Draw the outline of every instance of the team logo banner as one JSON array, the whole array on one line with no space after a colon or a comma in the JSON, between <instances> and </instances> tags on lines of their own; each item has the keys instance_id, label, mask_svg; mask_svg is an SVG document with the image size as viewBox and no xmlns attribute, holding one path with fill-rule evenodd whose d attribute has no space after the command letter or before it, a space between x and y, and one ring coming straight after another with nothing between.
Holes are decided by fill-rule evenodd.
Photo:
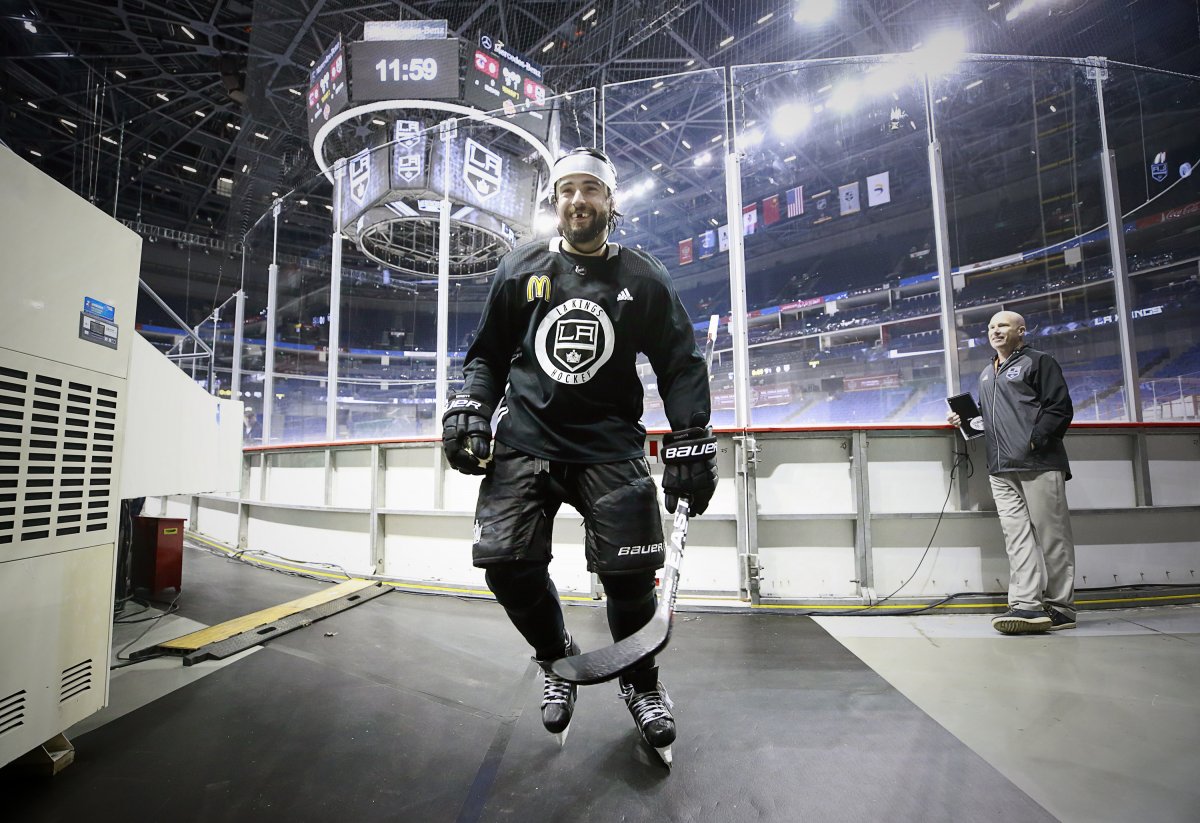
<instances>
[{"instance_id":1,"label":"team logo banner","mask_svg":"<svg viewBox=\"0 0 1200 823\"><path fill-rule=\"evenodd\" d=\"M502 157L471 138L466 139L464 154L463 178L467 185L483 200L490 198L500 190L503 174L504 161Z\"/></svg>"},{"instance_id":2,"label":"team logo banner","mask_svg":"<svg viewBox=\"0 0 1200 823\"><path fill-rule=\"evenodd\" d=\"M425 171L426 140L422 122L413 120L397 120L394 125L392 176L394 188L413 187L418 179L423 179Z\"/></svg>"}]
</instances>

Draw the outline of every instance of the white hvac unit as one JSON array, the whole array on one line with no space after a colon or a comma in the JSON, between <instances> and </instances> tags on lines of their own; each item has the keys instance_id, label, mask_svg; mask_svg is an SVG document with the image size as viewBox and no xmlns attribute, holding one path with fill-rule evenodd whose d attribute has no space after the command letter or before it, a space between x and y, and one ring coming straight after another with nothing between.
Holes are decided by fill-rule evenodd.
<instances>
[{"instance_id":1,"label":"white hvac unit","mask_svg":"<svg viewBox=\"0 0 1200 823\"><path fill-rule=\"evenodd\" d=\"M133 332L141 243L138 236L9 151L0 146L0 493L0 766L41 746L107 704L119 507L118 490L127 376Z\"/></svg>"}]
</instances>

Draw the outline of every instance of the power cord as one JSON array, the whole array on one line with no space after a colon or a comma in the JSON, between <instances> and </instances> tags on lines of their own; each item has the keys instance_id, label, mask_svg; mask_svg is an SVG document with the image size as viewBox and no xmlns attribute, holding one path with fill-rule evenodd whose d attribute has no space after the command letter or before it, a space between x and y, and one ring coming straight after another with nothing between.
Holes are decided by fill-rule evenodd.
<instances>
[{"instance_id":1,"label":"power cord","mask_svg":"<svg viewBox=\"0 0 1200 823\"><path fill-rule=\"evenodd\" d=\"M872 604L858 608L838 611L813 610L795 613L804 616L851 616L863 614L877 608L888 601L911 582L921 567L931 548L945 513L948 502L954 488L954 481L959 468L965 465L968 479L974 475L974 467L969 452L955 450L955 459L951 467L947 493L940 510L933 530L924 551L910 575L899 586L886 596ZM918 614L932 609L967 593L955 593L933 603L903 611L888 611L883 616L905 616Z\"/></svg>"},{"instance_id":2,"label":"power cord","mask_svg":"<svg viewBox=\"0 0 1200 823\"><path fill-rule=\"evenodd\" d=\"M146 622L150 624L136 637L116 652L115 657L120 662L110 666L110 671L126 667L166 656L165 652L133 659L120 655L140 640L153 628L155 623L164 617L178 610L177 604L182 592L178 592L173 600L168 604L166 609L160 614L153 617L135 621L115 621L119 622Z\"/></svg>"}]
</instances>

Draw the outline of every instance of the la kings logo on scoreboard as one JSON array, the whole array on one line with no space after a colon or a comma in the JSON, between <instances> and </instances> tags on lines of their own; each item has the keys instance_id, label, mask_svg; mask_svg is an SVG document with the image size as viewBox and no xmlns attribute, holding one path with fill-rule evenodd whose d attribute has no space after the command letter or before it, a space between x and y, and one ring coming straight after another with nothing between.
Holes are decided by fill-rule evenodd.
<instances>
[{"instance_id":1,"label":"la kings logo on scoreboard","mask_svg":"<svg viewBox=\"0 0 1200 823\"><path fill-rule=\"evenodd\" d=\"M352 157L347 164L347 169L350 195L357 205L363 205L370 189L372 171L371 156L371 150L367 149Z\"/></svg>"},{"instance_id":2,"label":"la kings logo on scoreboard","mask_svg":"<svg viewBox=\"0 0 1200 823\"><path fill-rule=\"evenodd\" d=\"M548 376L561 384L576 385L588 382L611 357L615 347L615 337L612 322L602 307L590 300L575 298L554 307L540 323L535 334L535 348L539 365Z\"/></svg>"},{"instance_id":3,"label":"la kings logo on scoreboard","mask_svg":"<svg viewBox=\"0 0 1200 823\"><path fill-rule=\"evenodd\" d=\"M421 122L410 120L396 120L394 130L395 147L393 161L395 175L409 184L424 173L424 142Z\"/></svg>"},{"instance_id":4,"label":"la kings logo on scoreboard","mask_svg":"<svg viewBox=\"0 0 1200 823\"><path fill-rule=\"evenodd\" d=\"M465 143L463 177L468 186L482 199L490 198L500 190L503 170L503 158L499 155L471 138L467 138Z\"/></svg>"}]
</instances>

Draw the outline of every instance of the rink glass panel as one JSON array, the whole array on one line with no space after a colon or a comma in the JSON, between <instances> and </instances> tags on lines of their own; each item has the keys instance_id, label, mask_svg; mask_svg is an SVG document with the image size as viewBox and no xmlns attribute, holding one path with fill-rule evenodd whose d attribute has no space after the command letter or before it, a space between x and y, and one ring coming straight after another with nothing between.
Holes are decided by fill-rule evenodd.
<instances>
[{"instance_id":1,"label":"rink glass panel","mask_svg":"<svg viewBox=\"0 0 1200 823\"><path fill-rule=\"evenodd\" d=\"M993 355L985 334L990 317L1001 309L1019 312L1027 322L1026 344L1052 354L1062 366L1075 407L1076 420L1126 420L1117 328L1114 297L1104 198L1099 111L1094 84L1083 67L1065 62L973 59L932 80L933 122L943 150L951 264L955 271L955 319L962 390L978 393L980 371Z\"/></svg>"},{"instance_id":2,"label":"rink glass panel","mask_svg":"<svg viewBox=\"0 0 1200 823\"><path fill-rule=\"evenodd\" d=\"M700 257L697 236L726 222L724 159L727 148L726 88L722 70L713 69L606 86L604 97L604 148L619 170L617 208L623 214L612 239L626 247L645 250L663 262L696 329L697 343L703 351L709 315L719 312L724 317L717 346L728 357L729 270L727 253L716 252L705 258ZM651 429L669 429L655 377L645 356L640 356L638 368L644 391L644 424ZM730 425L733 421L732 402L722 406L719 398L733 395L728 380L722 380L714 366L714 425ZM680 243L690 238L694 248L690 262L681 251ZM685 199L681 193L689 187L700 193Z\"/></svg>"},{"instance_id":3,"label":"rink glass panel","mask_svg":"<svg viewBox=\"0 0 1200 823\"><path fill-rule=\"evenodd\" d=\"M737 144L744 152L741 183L744 209L755 230L745 235L752 425L771 426L929 422L944 418L941 404L928 402L946 395L936 284L929 275L935 270L924 97L920 74L910 66L888 59L736 66L733 73Z\"/></svg>"},{"instance_id":4,"label":"rink glass panel","mask_svg":"<svg viewBox=\"0 0 1200 823\"><path fill-rule=\"evenodd\" d=\"M1194 230L1200 218L1200 175L1190 169L1200 164L1200 141L1196 124L1200 113L1200 80L1119 66L1110 66L1105 90L1106 118L1111 145L1116 154L1133 312L1133 338L1138 361L1143 418L1148 421L1200 418L1200 279L1197 275L1200 256L1200 233Z\"/></svg>"},{"instance_id":5,"label":"rink glass panel","mask_svg":"<svg viewBox=\"0 0 1200 823\"><path fill-rule=\"evenodd\" d=\"M240 398L245 404L247 410L253 410L254 416L244 431L244 443L248 446L262 444L263 395L265 378L265 357L268 271L272 258L272 217L268 212L247 232L244 239L241 264L246 293L241 360Z\"/></svg>"}]
</instances>

